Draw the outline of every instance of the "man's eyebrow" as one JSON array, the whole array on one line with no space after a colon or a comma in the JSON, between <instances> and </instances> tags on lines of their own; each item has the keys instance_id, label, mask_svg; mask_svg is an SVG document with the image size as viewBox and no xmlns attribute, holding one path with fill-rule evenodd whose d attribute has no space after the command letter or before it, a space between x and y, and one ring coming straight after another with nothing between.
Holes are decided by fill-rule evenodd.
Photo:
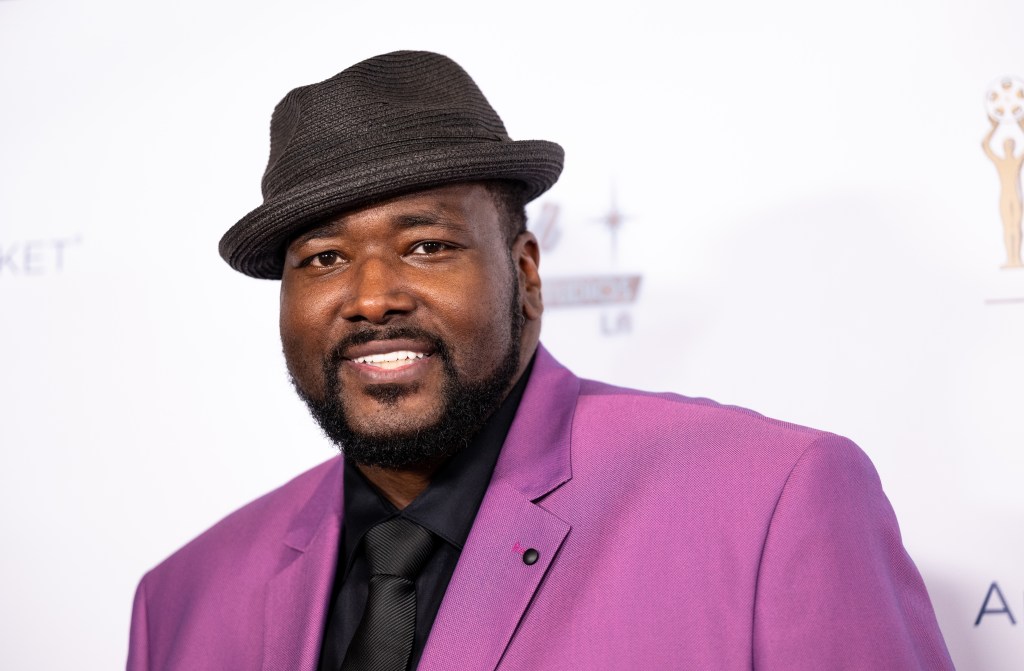
<instances>
[{"instance_id":1,"label":"man's eyebrow","mask_svg":"<svg viewBox=\"0 0 1024 671\"><path fill-rule=\"evenodd\" d=\"M289 247L296 245L301 245L312 240L329 237L340 233L343 228L343 223L339 221L335 221L312 228L292 239L288 244Z\"/></svg>"},{"instance_id":2,"label":"man's eyebrow","mask_svg":"<svg viewBox=\"0 0 1024 671\"><path fill-rule=\"evenodd\" d=\"M442 214L432 214L412 214L399 216L393 222L394 227L404 229L420 227L437 226L459 230L464 230L467 226Z\"/></svg>"}]
</instances>

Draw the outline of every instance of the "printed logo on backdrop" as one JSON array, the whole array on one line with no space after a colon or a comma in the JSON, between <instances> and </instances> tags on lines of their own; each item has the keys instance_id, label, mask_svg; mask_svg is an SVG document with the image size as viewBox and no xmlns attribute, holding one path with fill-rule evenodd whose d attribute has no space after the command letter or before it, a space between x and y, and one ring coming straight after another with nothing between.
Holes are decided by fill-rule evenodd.
<instances>
[{"instance_id":1,"label":"printed logo on backdrop","mask_svg":"<svg viewBox=\"0 0 1024 671\"><path fill-rule=\"evenodd\" d=\"M42 239L5 241L0 239L0 279L22 276L29 277L59 274L65 271L69 259L82 244L81 234L67 237Z\"/></svg>"},{"instance_id":2,"label":"printed logo on backdrop","mask_svg":"<svg viewBox=\"0 0 1024 671\"><path fill-rule=\"evenodd\" d=\"M974 623L975 628L983 625L990 626L1016 626L1018 622L1013 605L996 582L992 582L985 593L981 606ZM1024 612L1024 597L1016 604L1020 604L1021 612Z\"/></svg>"},{"instance_id":3,"label":"printed logo on backdrop","mask_svg":"<svg viewBox=\"0 0 1024 671\"><path fill-rule=\"evenodd\" d=\"M633 323L631 307L636 302L642 281L642 274L615 272L618 260L618 233L627 218L619 211L613 192L610 207L606 214L587 223L600 223L609 235L609 254L607 264L591 273L572 276L544 276L543 293L545 308L575 308L594 309L599 311L598 326L600 334L608 336L631 333ZM564 233L560 219L561 207L557 204L548 202L543 204L540 213L531 223L530 229L536 234L542 251L549 252L557 247Z\"/></svg>"}]
</instances>

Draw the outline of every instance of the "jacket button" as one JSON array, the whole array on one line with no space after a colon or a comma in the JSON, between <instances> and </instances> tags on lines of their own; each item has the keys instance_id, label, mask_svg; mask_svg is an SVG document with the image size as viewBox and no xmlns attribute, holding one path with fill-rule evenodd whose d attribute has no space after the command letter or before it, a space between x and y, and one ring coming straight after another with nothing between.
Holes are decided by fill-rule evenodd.
<instances>
[{"instance_id":1,"label":"jacket button","mask_svg":"<svg viewBox=\"0 0 1024 671\"><path fill-rule=\"evenodd\" d=\"M533 548L529 548L524 552L522 556L523 562L527 565L533 565L538 561L539 557L539 552Z\"/></svg>"}]
</instances>

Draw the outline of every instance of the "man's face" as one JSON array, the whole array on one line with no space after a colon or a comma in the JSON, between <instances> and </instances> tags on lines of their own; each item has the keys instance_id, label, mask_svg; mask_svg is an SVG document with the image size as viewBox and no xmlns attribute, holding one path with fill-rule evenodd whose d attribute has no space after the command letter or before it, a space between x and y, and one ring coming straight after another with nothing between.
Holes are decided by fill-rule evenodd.
<instances>
[{"instance_id":1,"label":"man's face","mask_svg":"<svg viewBox=\"0 0 1024 671\"><path fill-rule=\"evenodd\" d=\"M532 235L520 236L510 250L503 234L500 216L489 191L481 184L456 184L403 196L347 213L294 240L286 250L281 299L281 332L286 361L296 387L330 437L342 443L348 457L368 465L403 468L441 459L460 449L503 398L534 350L536 327L524 342L520 337L524 320L539 318L539 280L535 280L537 254Z\"/></svg>"}]
</instances>

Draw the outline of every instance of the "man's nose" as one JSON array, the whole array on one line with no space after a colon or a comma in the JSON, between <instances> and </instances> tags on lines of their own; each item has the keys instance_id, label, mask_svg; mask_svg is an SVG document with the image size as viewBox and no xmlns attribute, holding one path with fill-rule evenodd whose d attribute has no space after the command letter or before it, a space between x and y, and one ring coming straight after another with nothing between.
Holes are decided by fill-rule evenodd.
<instances>
[{"instance_id":1,"label":"man's nose","mask_svg":"<svg viewBox=\"0 0 1024 671\"><path fill-rule=\"evenodd\" d=\"M370 258L357 263L356 267L349 269L350 291L342 307L342 316L349 321L366 321L377 324L387 323L393 317L413 311L416 306L415 299L404 285L399 261L392 263L380 258Z\"/></svg>"}]
</instances>

